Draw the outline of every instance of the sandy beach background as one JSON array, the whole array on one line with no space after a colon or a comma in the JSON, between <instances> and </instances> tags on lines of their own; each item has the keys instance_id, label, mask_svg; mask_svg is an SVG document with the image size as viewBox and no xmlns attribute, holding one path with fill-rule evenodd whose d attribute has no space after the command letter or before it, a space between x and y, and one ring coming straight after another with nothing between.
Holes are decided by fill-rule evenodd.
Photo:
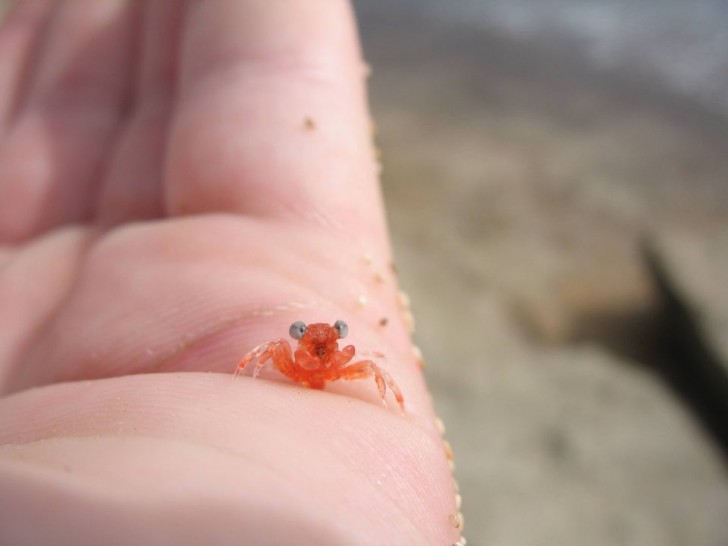
<instances>
[{"instance_id":1,"label":"sandy beach background","mask_svg":"<svg viewBox=\"0 0 728 546\"><path fill-rule=\"evenodd\" d=\"M383 186L403 288L410 293L417 324L415 336L425 355L427 377L455 453L455 473L463 493L464 533L470 545L568 545L716 546L728 543L728 478L725 453L727 419L665 337L663 303L644 248L678 231L703 240L703 234L726 233L728 215L728 6L725 2L527 1L467 1L364 0L356 2L366 56L372 67L371 94L383 164ZM726 274L711 289L726 294Z\"/></svg>"}]
</instances>

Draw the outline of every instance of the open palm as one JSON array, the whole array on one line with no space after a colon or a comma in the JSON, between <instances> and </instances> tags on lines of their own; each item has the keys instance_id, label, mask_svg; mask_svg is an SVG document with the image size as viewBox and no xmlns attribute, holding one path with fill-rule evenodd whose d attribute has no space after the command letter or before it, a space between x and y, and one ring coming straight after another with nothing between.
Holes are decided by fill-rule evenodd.
<instances>
[{"instance_id":1,"label":"open palm","mask_svg":"<svg viewBox=\"0 0 728 546\"><path fill-rule=\"evenodd\" d=\"M372 158L361 63L348 5L337 0L306 2L265 1L49 2L25 0L9 14L0 36L0 393L0 543L60 543L451 544L458 536L449 516L456 511L446 461L398 301ZM284 335L292 321L331 322L345 318L358 350L382 351L407 400L408 414L381 407L373 380L313 392L275 377L231 379L237 360L255 344Z\"/></svg>"}]
</instances>

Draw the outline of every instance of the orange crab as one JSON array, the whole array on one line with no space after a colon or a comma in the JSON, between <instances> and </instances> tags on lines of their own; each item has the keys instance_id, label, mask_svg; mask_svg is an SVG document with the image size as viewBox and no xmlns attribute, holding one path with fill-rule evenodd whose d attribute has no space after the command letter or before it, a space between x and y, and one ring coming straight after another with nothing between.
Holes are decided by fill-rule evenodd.
<instances>
[{"instance_id":1,"label":"orange crab","mask_svg":"<svg viewBox=\"0 0 728 546\"><path fill-rule=\"evenodd\" d=\"M404 412L404 399L396 383L388 373L370 360L363 360L349 364L355 354L355 346L349 345L340 350L338 340L348 336L348 326L343 320L337 320L332 326L324 323L319 323L307 325L300 321L293 322L289 329L289 335L298 341L297 349L293 353L289 342L282 338L264 343L256 347L244 356L237 366L234 376L241 373L253 360L258 359L252 376L256 378L264 364L271 359L276 369L299 384L314 389L323 389L327 382L341 379L356 380L373 376L385 407L386 405L386 388L390 388Z\"/></svg>"}]
</instances>

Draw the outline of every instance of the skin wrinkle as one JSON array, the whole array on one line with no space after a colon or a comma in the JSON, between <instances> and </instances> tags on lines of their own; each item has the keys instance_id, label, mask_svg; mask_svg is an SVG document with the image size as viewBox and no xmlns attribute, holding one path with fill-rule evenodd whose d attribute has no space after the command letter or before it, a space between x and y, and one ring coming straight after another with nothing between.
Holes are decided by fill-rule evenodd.
<instances>
[{"instance_id":1,"label":"skin wrinkle","mask_svg":"<svg viewBox=\"0 0 728 546\"><path fill-rule=\"evenodd\" d=\"M107 485L89 475L68 474L68 469L62 466L58 468L40 464L36 461L0 461L0 483L3 478L3 472L9 465L11 476L30 471L35 474L41 474L44 481L49 480L77 492L88 492L95 505L99 499L118 503L117 510L129 511L130 501L136 502L138 515L133 516L136 526L145 519L141 514L146 514L153 520L161 519L159 514L149 513L159 509L169 511L170 503L179 502L179 491L172 495L166 492L159 495L162 503L149 499L149 492L145 490L141 496L133 489L123 491L117 487ZM264 464L261 469L268 475L271 481L290 496L302 500L295 505L302 507L307 507L307 496L301 490L296 488L278 472ZM188 441L174 440L171 443L194 446L196 450L204 452L214 452L227 458L246 459L244 455L206 445L196 444ZM137 436L137 438L167 446L170 442L169 438L165 439ZM320 510L312 510L304 521L319 521L319 526L323 529L320 520L316 516L320 514ZM189 510L190 516L199 510L199 500L197 497ZM104 440L112 437L97 436L92 438L86 436L84 439ZM248 457L248 462L262 463ZM345 536L346 542L350 543L351 537ZM336 543L340 543L343 534ZM332 528L329 524L327 532ZM336 534L342 533L340 528ZM232 506L231 502L225 506ZM0 445L0 454L3 450ZM209 534L206 539L210 539Z\"/></svg>"},{"instance_id":2,"label":"skin wrinkle","mask_svg":"<svg viewBox=\"0 0 728 546\"><path fill-rule=\"evenodd\" d=\"M431 444L433 452L439 452L441 440L439 433L434 432L430 426L425 427L420 419L414 419L406 415L402 415L397 412L386 412L387 419L393 419L398 422L404 419L413 431L417 431L418 440L414 439L415 434L411 434L413 444L420 445L424 443ZM338 403L342 401L340 396L326 391L309 391L292 384L277 384L273 381L272 388L290 395L290 389L304 392L311 397L324 396ZM0 418L0 441L9 441L13 444L22 444L35 441L34 438L39 437L47 429L53 431L57 428L51 424L38 424L39 431L27 439L17 439L3 440L3 436L9 434L3 426L4 421L9 423L13 420L6 418ZM138 405L134 402L138 397L135 392L125 390L122 396L118 396L115 403L120 404L126 397L130 401L122 408L132 408L139 410ZM13 404L18 403L22 404L30 391L22 391L5 397L0 403L0 407L3 403ZM371 431L366 427L359 429L349 430L350 434L363 439L360 443L364 445L371 443L371 436L364 437L364 432L370 435ZM346 402L353 403L366 412L374 411L378 412L382 409L365 401L353 399ZM72 382L64 384L63 388L73 388L74 384L90 385L94 382L103 382L114 378L106 378L94 380L85 380L81 382ZM148 377L160 374L146 374L142 376L126 376L126 380L139 381L146 381ZM54 384L33 389L32 396L38 396L43 389L54 389ZM216 376L215 381L227 381L229 374L211 374ZM77 434L65 435L69 437L80 437L97 436L97 432L87 434ZM159 409L153 404L149 405L147 399L142 399L143 403L154 409ZM89 412L91 417L98 417L98 411ZM112 412L113 416L120 412ZM162 432L168 432L162 427ZM208 374L201 374L208 377ZM40 415L42 413L33 413Z\"/></svg>"},{"instance_id":3,"label":"skin wrinkle","mask_svg":"<svg viewBox=\"0 0 728 546\"><path fill-rule=\"evenodd\" d=\"M48 461L42 461L32 455L27 459L19 455L26 448L43 445L54 440L72 440L79 439L99 441L121 438L128 440L142 439L155 442L187 444L204 451L211 451L233 458L240 464L254 463L257 472L263 471L293 494L303 500L308 499L305 493L309 486L296 483L301 475L272 465L265 460L256 458L251 455L217 445L211 445L188 438L160 438L151 434L111 434L102 434L66 436L58 436L20 443L0 445L0 475L4 466L10 466L10 471L14 473L13 465L29 466L46 470L58 476L65 476L71 472L74 483L78 483L82 480L90 485L99 485L103 483L99 478L70 470L64 463L52 464ZM370 479L365 481L369 486L369 491L363 491L362 497L385 499L391 510L399 515L397 519L407 521L411 512L403 506L400 499L387 493L386 483L383 488ZM311 514L334 513L339 505L339 501L335 501L327 507L319 505ZM350 460L339 458L336 463L347 466L352 476L362 469ZM118 485L112 486L106 485L97 490L102 497L119 490ZM410 532L419 534L417 527L412 524ZM418 545L428 542L420 535ZM126 494L135 492L134 486Z\"/></svg>"},{"instance_id":4,"label":"skin wrinkle","mask_svg":"<svg viewBox=\"0 0 728 546\"><path fill-rule=\"evenodd\" d=\"M262 470L267 472L281 483L291 487L298 475L277 468L270 464L268 460L258 459L249 454L219 445L212 445L190 437L179 437L159 436L155 433L144 434L136 433L110 433L104 433L65 435L57 435L16 443L0 445L0 457L4 455L5 459L2 463L19 464L25 464L49 470L64 475L67 471L64 467L64 462L53 465L48 461L40 460L39 456L26 458L18 455L26 448L31 449L35 446L45 446L54 441L73 440L89 440L102 442L107 439L145 440L154 443L188 445L204 451L210 451L233 458L238 462L256 464L256 470ZM102 483L98 476L87 475L83 476L91 483ZM136 485L132 485L128 492L136 492ZM113 488L118 490L118 484ZM292 488L292 492L299 489ZM75 476L84 475L75 473Z\"/></svg>"},{"instance_id":5,"label":"skin wrinkle","mask_svg":"<svg viewBox=\"0 0 728 546\"><path fill-rule=\"evenodd\" d=\"M235 332L240 330L251 321L252 313L249 309L241 309L241 311L233 316L221 316L213 325L204 325L190 335L191 339L187 338L180 344L171 349L168 353L160 356L156 361L148 366L148 371L153 372L180 369L180 360L189 359L190 354L203 350L206 345L217 345L215 340L219 338L227 338L229 332ZM271 306L266 308L274 310L276 306ZM314 308L315 302L307 307Z\"/></svg>"},{"instance_id":6,"label":"skin wrinkle","mask_svg":"<svg viewBox=\"0 0 728 546\"><path fill-rule=\"evenodd\" d=\"M149 384L162 376L138 376L125 379L125 388L121 390L110 407L105 401L105 392L111 383L107 380L47 387L13 395L4 400L5 411L0 413L0 441L12 441L15 445L32 443L53 433L52 437L97 438L112 434L104 430L123 422L123 428L117 428L112 436L153 437L161 433L163 438L190 442L222 450L240 456L246 453L221 444L215 428L226 428L227 424L214 416L224 409L218 404L225 404L230 391L225 388L227 377L202 375L207 380L201 385L194 385L185 381L179 386L174 377L168 377L163 389L150 391ZM328 458L351 469L351 475L359 475L374 489L362 498L384 494L409 519L410 513L400 504L402 500L390 492L391 484L385 482L382 489L376 482L376 475L370 475L346 454L357 453L359 461L371 459L366 452L372 450L371 436L375 432L367 427L353 427L341 436L333 435L319 449L320 455L310 452L313 459ZM357 420L366 419L366 414L381 418L395 427L378 427L374 438L378 438L382 431L388 431L383 440L392 435L400 437L401 452L407 460L423 460L439 454L439 436L409 419L396 415L380 414L378 409L360 401L357 405ZM61 397L66 396L63 391L74 390L82 386L81 396L73 396L77 406L83 411L69 410L49 421L47 415L37 411L31 411L36 400L43 400L42 390L53 390ZM31 426L23 437L12 437L13 420L9 414L13 412L41 417L41 422L33 421L24 426ZM221 386L226 389L219 393L227 396L214 403L183 405L185 400L196 400L210 390L219 391ZM295 403L300 404L299 396L280 386L267 386L279 392L285 406ZM309 422L298 434L305 437L317 428L328 426L327 420L337 421L337 417L330 413L324 422ZM286 406L271 415L266 407L256 410L276 423L282 415L288 420ZM392 465L391 455L374 449L380 456L372 461L376 467ZM285 483L295 482L297 474L294 468L291 474L282 474ZM296 438L281 439L279 448L284 451L289 442L296 443ZM315 404L316 391L303 391ZM344 452L333 454L330 448L340 444ZM413 467L409 464L394 464L393 468L408 469ZM59 428L58 423L70 423L70 428ZM204 426L205 422L216 423L210 430ZM330 398L325 402L338 404L338 400ZM160 415L167 415L167 421L158 419ZM156 398L151 399L147 396L154 391ZM339 439L350 438L341 445ZM268 422L258 425L268 427ZM243 385L245 391L251 385Z\"/></svg>"},{"instance_id":7,"label":"skin wrinkle","mask_svg":"<svg viewBox=\"0 0 728 546\"><path fill-rule=\"evenodd\" d=\"M196 55L187 56L189 62L182 68L181 79L183 87L190 81L205 81L210 74L220 73L220 67L240 66L244 63L252 66L307 67L310 72L343 75L338 81L353 81L349 76L351 67L358 65L350 59L360 59L361 55L356 36L355 24L352 20L350 6L340 2L330 2L328 6L319 8L327 11L326 16L312 16L314 4L303 5L300 13L303 17L294 21L285 14L289 7L279 4L266 11L256 7L249 7L249 14L257 18L256 25L247 25L235 31L247 33L250 37L244 40L220 39L204 51L199 48L200 43L207 41L212 34L219 34L229 29L230 21L210 13L209 5L201 3L188 9L184 33L183 48L196 48ZM315 32L326 32L326 40L317 43L306 38ZM339 17L338 24L332 24L333 19L331 13ZM309 43L303 51L300 46L303 39ZM235 12L237 5L230 10Z\"/></svg>"},{"instance_id":8,"label":"skin wrinkle","mask_svg":"<svg viewBox=\"0 0 728 546\"><path fill-rule=\"evenodd\" d=\"M297 81L297 86L312 89L311 96L315 96L322 93L333 98L341 97L349 97L352 93L351 86L343 82L339 76L334 76L331 72L331 68L309 60L302 60L294 55L284 58L269 59L262 55L258 58L253 57L249 61L230 63L226 69L212 74L185 87L180 96L181 101L194 101L213 90L229 87L232 83L248 82L252 83L269 82L278 80L289 81L293 78ZM356 95L360 98L364 97L364 93ZM342 102L348 101L342 98Z\"/></svg>"}]
</instances>

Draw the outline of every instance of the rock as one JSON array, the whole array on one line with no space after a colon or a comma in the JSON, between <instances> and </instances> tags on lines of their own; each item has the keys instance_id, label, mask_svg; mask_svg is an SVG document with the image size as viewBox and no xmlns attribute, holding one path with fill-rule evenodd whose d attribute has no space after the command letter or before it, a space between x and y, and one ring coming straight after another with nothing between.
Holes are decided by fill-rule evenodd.
<instances>
[{"instance_id":1,"label":"rock","mask_svg":"<svg viewBox=\"0 0 728 546\"><path fill-rule=\"evenodd\" d=\"M728 227L686 230L675 228L664 230L650 238L646 246L646 255L648 263L664 301L665 323L666 329L677 356L689 368L683 371L701 384L707 396L711 396L713 402L724 418L728 417Z\"/></svg>"}]
</instances>

